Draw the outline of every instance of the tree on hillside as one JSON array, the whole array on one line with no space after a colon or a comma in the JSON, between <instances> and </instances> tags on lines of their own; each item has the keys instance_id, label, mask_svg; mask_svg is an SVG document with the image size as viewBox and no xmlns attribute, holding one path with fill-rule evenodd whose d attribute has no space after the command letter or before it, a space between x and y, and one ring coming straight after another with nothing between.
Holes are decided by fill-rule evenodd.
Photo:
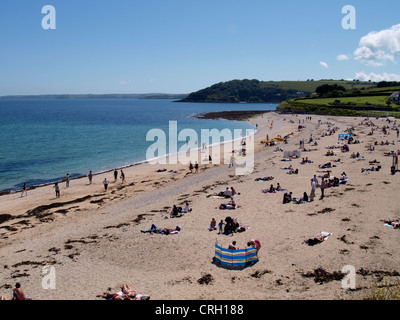
<instances>
[{"instance_id":1,"label":"tree on hillside","mask_svg":"<svg viewBox=\"0 0 400 320\"><path fill-rule=\"evenodd\" d=\"M331 85L327 84L325 84L316 88L316 92L320 97L324 96L335 97L343 95L343 94L346 90L345 87L335 84Z\"/></svg>"}]
</instances>

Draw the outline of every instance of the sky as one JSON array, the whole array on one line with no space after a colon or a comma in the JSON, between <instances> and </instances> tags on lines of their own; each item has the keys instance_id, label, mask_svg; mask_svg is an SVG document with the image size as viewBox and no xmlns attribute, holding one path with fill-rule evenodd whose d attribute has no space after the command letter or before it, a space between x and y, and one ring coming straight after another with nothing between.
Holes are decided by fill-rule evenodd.
<instances>
[{"instance_id":1,"label":"sky","mask_svg":"<svg viewBox=\"0 0 400 320\"><path fill-rule=\"evenodd\" d=\"M237 79L256 79L264 81L323 79L353 79L377 81L400 81L400 0L373 1L369 0L284 0L278 1L258 0L85 0L0 0L0 95L143 93L190 93L219 82ZM55 14L47 10L41 11L49 5L54 8ZM350 4L352 11L345 10Z\"/></svg>"}]
</instances>

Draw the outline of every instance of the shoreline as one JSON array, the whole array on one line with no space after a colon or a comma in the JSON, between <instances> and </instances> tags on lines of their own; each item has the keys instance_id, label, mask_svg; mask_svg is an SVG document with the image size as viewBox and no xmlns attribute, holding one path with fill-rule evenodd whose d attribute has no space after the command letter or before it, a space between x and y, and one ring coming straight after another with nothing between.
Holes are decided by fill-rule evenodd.
<instances>
[{"instance_id":1,"label":"shoreline","mask_svg":"<svg viewBox=\"0 0 400 320\"><path fill-rule=\"evenodd\" d=\"M199 119L217 119L222 117L213 117L216 114L221 113L223 119L237 121L245 121L248 119L241 117L245 114L247 117L256 116L268 112L276 112L272 110L262 111L255 110L245 111L238 110L240 111L224 111L201 114L194 115L193 117ZM158 157L154 159L146 160L142 160L129 164L121 166L118 166L112 169L100 171L93 172L93 176L113 172L115 169L118 170L129 168L163 158L167 158L172 156L176 156L176 154L166 154L166 155ZM42 184L33 185L28 187L28 191L36 189L41 187L45 187L57 183L62 183L66 181L64 178L60 180L53 180L50 182L46 182ZM0 197L6 195L20 193L24 190L21 189L11 190L4 189L6 190L0 191ZM87 178L87 174L81 174L76 177L70 178L70 181ZM192 151L200 150L201 146L198 147ZM229 143L230 141L220 142L220 145L224 143ZM255 130L257 128L253 125ZM23 182L20 183L23 184Z\"/></svg>"},{"instance_id":2,"label":"shoreline","mask_svg":"<svg viewBox=\"0 0 400 320\"><path fill-rule=\"evenodd\" d=\"M36 300L59 299L93 300L108 287L117 290L120 283L129 283L137 292L149 294L152 300L199 300L220 299L224 300L307 299L335 299L338 295L347 298L359 297L374 279L374 274L396 270L399 261L396 253L397 231L383 226L379 219L396 217L397 204L389 190L397 190L400 184L396 176L390 175L387 158L382 154L398 146L377 146L375 152L365 151L368 145L384 138L378 133L368 137L369 128L359 124L363 118L313 116L309 123L305 115L282 115L273 112L250 119L253 125L259 123L259 129L254 137L255 151L254 171L248 175L238 176L226 164L203 165L197 173L190 173L186 165L166 165L167 171L156 173L161 166L142 165L128 171L126 184L111 183L106 193L101 187L101 175L94 186L82 181L67 189L63 188L61 199L55 201L52 188L43 187L22 198L9 196L0 197L0 212L20 217L0 223L0 256L5 267L3 280L0 284L0 294L8 296L7 286L19 279L23 284L26 292ZM309 190L310 178L315 174L319 176L324 174L318 165L328 162L334 163L332 175L338 176L345 170L350 181L336 188L327 189L325 199L301 204L282 204L283 191L269 194L260 191L278 182L296 197ZM250 238L258 238L262 244L257 264L243 270L226 270L211 263L215 241L225 248L234 239L242 249ZM212 218L223 219L227 216L236 217L240 223L249 227L246 231L228 236L207 229ZM363 277L357 273L357 291L342 290L340 281L330 280L328 276L341 270L344 265L352 265L358 270L363 270ZM338 145L338 134L353 125L361 143L350 145L350 152L344 154L334 148L335 157L325 156L327 146ZM286 151L299 150L298 143L302 138L306 141L312 133L319 146L305 145L311 151L300 154L308 157L313 163L300 164L301 158L282 163L283 151L274 152L276 147ZM235 198L240 207L235 210L225 211L217 208L223 200L207 196L231 186L240 193ZM41 286L40 265L53 265L57 273L57 290L43 290ZM140 230L147 230L153 224L159 227L174 228L178 225L183 229L176 235L143 234ZM169 213L173 204L182 205L187 202L193 210L179 218L170 218ZM307 246L303 241L321 231L332 233L328 240L314 246ZM267 133L271 138L290 134L287 145L281 142L272 147L261 143ZM384 168L379 172L359 172L375 157ZM299 169L299 174L289 174L281 168L290 164ZM321 283L315 281L313 276L320 269L327 275ZM200 285L197 280L206 276L213 280L207 285ZM358 150L364 158L351 159L349 154ZM258 177L274 176L271 182L256 181ZM329 129L340 127L333 135L324 135ZM298 123L304 120L305 128L297 132ZM376 120L381 127L383 120ZM274 128L268 125L274 120ZM241 295L234 294L239 288ZM229 150L219 152L225 155Z\"/></svg>"}]
</instances>

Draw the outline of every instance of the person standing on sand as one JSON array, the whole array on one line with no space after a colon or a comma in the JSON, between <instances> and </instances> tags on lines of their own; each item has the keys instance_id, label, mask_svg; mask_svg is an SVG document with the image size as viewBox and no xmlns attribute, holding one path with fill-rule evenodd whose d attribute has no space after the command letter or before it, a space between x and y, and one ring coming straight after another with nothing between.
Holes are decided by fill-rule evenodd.
<instances>
[{"instance_id":1,"label":"person standing on sand","mask_svg":"<svg viewBox=\"0 0 400 320\"><path fill-rule=\"evenodd\" d=\"M320 184L321 192L321 196L320 200L322 200L324 197L324 190L326 186L326 182L325 182L324 178L322 178L321 185Z\"/></svg>"},{"instance_id":2,"label":"person standing on sand","mask_svg":"<svg viewBox=\"0 0 400 320\"><path fill-rule=\"evenodd\" d=\"M191 161L190 161L189 165L189 169L192 174L193 169L193 165Z\"/></svg>"},{"instance_id":3,"label":"person standing on sand","mask_svg":"<svg viewBox=\"0 0 400 320\"><path fill-rule=\"evenodd\" d=\"M92 179L93 175L91 170L88 175L89 183L90 184L92 184Z\"/></svg>"},{"instance_id":4,"label":"person standing on sand","mask_svg":"<svg viewBox=\"0 0 400 320\"><path fill-rule=\"evenodd\" d=\"M105 178L103 182L104 187L105 191L107 191L108 183L107 179Z\"/></svg>"},{"instance_id":5,"label":"person standing on sand","mask_svg":"<svg viewBox=\"0 0 400 320\"><path fill-rule=\"evenodd\" d=\"M234 166L234 160L233 153L230 157L229 168Z\"/></svg>"},{"instance_id":6,"label":"person standing on sand","mask_svg":"<svg viewBox=\"0 0 400 320\"><path fill-rule=\"evenodd\" d=\"M21 198L25 192L26 197L27 195L27 183L25 182L23 186L22 193L21 194Z\"/></svg>"},{"instance_id":7,"label":"person standing on sand","mask_svg":"<svg viewBox=\"0 0 400 320\"><path fill-rule=\"evenodd\" d=\"M118 177L118 172L116 168L114 171L114 182L116 182Z\"/></svg>"},{"instance_id":8,"label":"person standing on sand","mask_svg":"<svg viewBox=\"0 0 400 320\"><path fill-rule=\"evenodd\" d=\"M313 179L311 179L311 186L312 188L310 194L310 201L314 201L313 200L315 196L315 192L316 186L317 185L315 180Z\"/></svg>"},{"instance_id":9,"label":"person standing on sand","mask_svg":"<svg viewBox=\"0 0 400 320\"><path fill-rule=\"evenodd\" d=\"M219 226L219 230L218 234L222 234L222 230L224 223L222 219L218 225Z\"/></svg>"},{"instance_id":10,"label":"person standing on sand","mask_svg":"<svg viewBox=\"0 0 400 320\"><path fill-rule=\"evenodd\" d=\"M121 179L121 183L122 183L126 182L125 177L125 175L122 169L121 170L121 174L120 172Z\"/></svg>"},{"instance_id":11,"label":"person standing on sand","mask_svg":"<svg viewBox=\"0 0 400 320\"><path fill-rule=\"evenodd\" d=\"M54 188L55 188L56 198L60 198L60 189L58 183L55 183Z\"/></svg>"},{"instance_id":12,"label":"person standing on sand","mask_svg":"<svg viewBox=\"0 0 400 320\"><path fill-rule=\"evenodd\" d=\"M69 186L69 173L67 173L66 178L66 188L70 187Z\"/></svg>"}]
</instances>

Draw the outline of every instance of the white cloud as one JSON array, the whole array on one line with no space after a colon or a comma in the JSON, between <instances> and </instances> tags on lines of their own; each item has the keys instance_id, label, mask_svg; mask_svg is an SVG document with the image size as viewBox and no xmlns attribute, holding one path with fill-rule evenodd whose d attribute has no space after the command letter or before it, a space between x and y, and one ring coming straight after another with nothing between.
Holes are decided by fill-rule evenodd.
<instances>
[{"instance_id":1,"label":"white cloud","mask_svg":"<svg viewBox=\"0 0 400 320\"><path fill-rule=\"evenodd\" d=\"M400 55L400 24L391 27L391 28L382 30L377 32L374 31L361 38L359 43L359 47L354 51L355 59L367 65L376 66L382 66L385 62L390 61L395 62L395 57Z\"/></svg>"},{"instance_id":2,"label":"white cloud","mask_svg":"<svg viewBox=\"0 0 400 320\"><path fill-rule=\"evenodd\" d=\"M120 83L122 85L127 85L131 82L129 81L127 81L121 80Z\"/></svg>"},{"instance_id":3,"label":"white cloud","mask_svg":"<svg viewBox=\"0 0 400 320\"><path fill-rule=\"evenodd\" d=\"M320 64L322 67L327 68L328 68L328 64L326 62L322 62L321 60Z\"/></svg>"},{"instance_id":4,"label":"white cloud","mask_svg":"<svg viewBox=\"0 0 400 320\"><path fill-rule=\"evenodd\" d=\"M370 80L374 82L387 81L400 81L400 75L398 74L391 74L385 73L381 74L371 73L367 74L363 72L359 72L355 74L355 79L358 79L362 81L368 81Z\"/></svg>"},{"instance_id":5,"label":"white cloud","mask_svg":"<svg viewBox=\"0 0 400 320\"><path fill-rule=\"evenodd\" d=\"M337 60L340 61L348 60L350 59L348 55L344 54L341 54L337 56Z\"/></svg>"}]
</instances>

